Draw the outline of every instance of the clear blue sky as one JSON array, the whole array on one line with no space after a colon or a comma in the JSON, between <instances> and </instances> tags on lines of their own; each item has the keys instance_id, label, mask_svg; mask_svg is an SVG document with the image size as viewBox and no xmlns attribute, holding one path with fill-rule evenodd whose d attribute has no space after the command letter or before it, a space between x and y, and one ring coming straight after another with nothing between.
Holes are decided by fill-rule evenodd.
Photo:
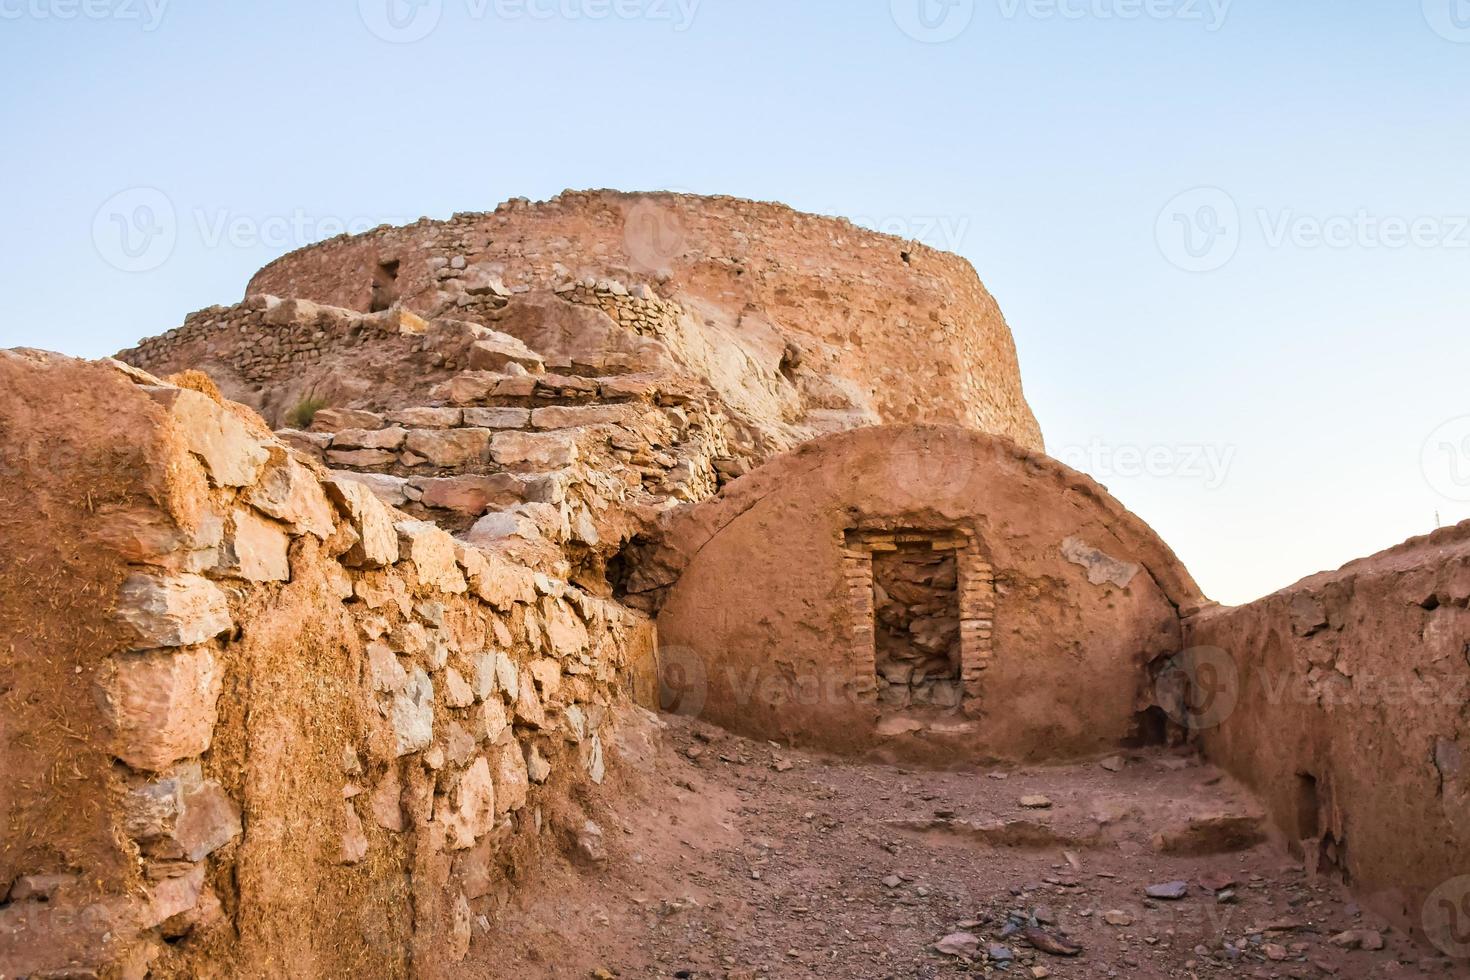
<instances>
[{"instance_id":1,"label":"clear blue sky","mask_svg":"<svg viewBox=\"0 0 1470 980\"><path fill-rule=\"evenodd\" d=\"M0 346L35 345L95 357L177 324L192 309L237 300L251 272L281 252L352 225L487 208L510 196L548 197L567 187L671 188L773 199L911 234L969 257L1000 302L1016 334L1027 392L1054 455L1090 470L1170 541L1213 597L1240 602L1426 530L1470 516L1470 181L1470 2L1452 0L921 0L696 0L417 0L215 0L0 0L0 51L9 91L0 109L7 144L0 282L7 300ZM118 211L174 232L129 255L109 217Z\"/></svg>"}]
</instances>

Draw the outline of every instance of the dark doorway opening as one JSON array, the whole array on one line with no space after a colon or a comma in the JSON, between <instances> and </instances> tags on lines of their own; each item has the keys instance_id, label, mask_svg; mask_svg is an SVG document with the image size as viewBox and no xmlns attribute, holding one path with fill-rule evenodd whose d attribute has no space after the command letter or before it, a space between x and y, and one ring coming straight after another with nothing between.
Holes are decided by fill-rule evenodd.
<instances>
[{"instance_id":1,"label":"dark doorway opening","mask_svg":"<svg viewBox=\"0 0 1470 980\"><path fill-rule=\"evenodd\" d=\"M880 702L896 710L913 706L956 708L963 701L960 608L958 593L958 554L952 547L940 549L938 539L917 535L899 535L892 550L873 550L873 565L875 648Z\"/></svg>"},{"instance_id":2,"label":"dark doorway opening","mask_svg":"<svg viewBox=\"0 0 1470 980\"><path fill-rule=\"evenodd\" d=\"M399 299L397 280L401 260L393 259L379 262L375 268L372 279L369 312L380 312L390 309Z\"/></svg>"}]
</instances>

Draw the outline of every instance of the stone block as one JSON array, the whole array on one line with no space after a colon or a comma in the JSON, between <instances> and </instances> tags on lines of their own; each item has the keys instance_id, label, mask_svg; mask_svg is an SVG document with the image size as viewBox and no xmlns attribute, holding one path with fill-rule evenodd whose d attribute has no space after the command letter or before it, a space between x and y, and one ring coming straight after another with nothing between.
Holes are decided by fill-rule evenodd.
<instances>
[{"instance_id":1,"label":"stone block","mask_svg":"<svg viewBox=\"0 0 1470 980\"><path fill-rule=\"evenodd\" d=\"M350 865L358 863L367 855L369 844L361 821L351 800L343 800L343 828L341 840L340 863Z\"/></svg>"},{"instance_id":2,"label":"stone block","mask_svg":"<svg viewBox=\"0 0 1470 980\"><path fill-rule=\"evenodd\" d=\"M524 678L520 682L515 702L515 717L516 723L539 729L547 728L547 718L542 701L535 684Z\"/></svg>"},{"instance_id":3,"label":"stone block","mask_svg":"<svg viewBox=\"0 0 1470 980\"><path fill-rule=\"evenodd\" d=\"M491 506L501 507L513 505L523 500L526 490L525 483L511 474L495 474L490 476L472 475L423 479L418 484L422 492L421 502L428 507L451 510L470 516L480 516Z\"/></svg>"},{"instance_id":4,"label":"stone block","mask_svg":"<svg viewBox=\"0 0 1470 980\"><path fill-rule=\"evenodd\" d=\"M339 470L332 473L333 477L339 477L357 482L368 488L384 505L391 507L400 507L408 502L407 490L408 482L406 478L385 474L361 473L344 470Z\"/></svg>"},{"instance_id":5,"label":"stone block","mask_svg":"<svg viewBox=\"0 0 1470 980\"><path fill-rule=\"evenodd\" d=\"M138 650L187 646L204 642L234 627L224 592L206 578L192 574L158 577L139 573L131 576L120 587L115 614L136 632L133 648Z\"/></svg>"},{"instance_id":6,"label":"stone block","mask_svg":"<svg viewBox=\"0 0 1470 980\"><path fill-rule=\"evenodd\" d=\"M548 432L544 433L503 431L495 434L491 447L491 456L498 464L510 466L520 465L540 469L553 469L571 465L579 458L580 452L575 438L567 432Z\"/></svg>"},{"instance_id":7,"label":"stone block","mask_svg":"<svg viewBox=\"0 0 1470 980\"><path fill-rule=\"evenodd\" d=\"M373 568L394 564L399 558L398 535L391 512L363 483L337 475L326 486L328 496L350 522L359 539L342 557L343 563L351 567Z\"/></svg>"},{"instance_id":8,"label":"stone block","mask_svg":"<svg viewBox=\"0 0 1470 980\"><path fill-rule=\"evenodd\" d=\"M449 666L445 672L445 699L448 706L456 708L471 707L475 701L475 693L471 686L455 668Z\"/></svg>"},{"instance_id":9,"label":"stone block","mask_svg":"<svg viewBox=\"0 0 1470 980\"><path fill-rule=\"evenodd\" d=\"M333 467L371 467L392 465L397 458L393 452L379 449L360 449L346 450L330 449L325 454L326 462Z\"/></svg>"},{"instance_id":10,"label":"stone block","mask_svg":"<svg viewBox=\"0 0 1470 980\"><path fill-rule=\"evenodd\" d=\"M408 682L408 676L391 646L379 639L367 644L366 651L367 662L366 667L368 682L373 691L383 693L396 693L404 690Z\"/></svg>"},{"instance_id":11,"label":"stone block","mask_svg":"<svg viewBox=\"0 0 1470 980\"><path fill-rule=\"evenodd\" d=\"M433 707L434 692L431 680L421 668L414 667L406 689L394 696L390 712L390 718L395 736L397 756L402 756L427 749L432 742L434 714Z\"/></svg>"},{"instance_id":12,"label":"stone block","mask_svg":"<svg viewBox=\"0 0 1470 980\"><path fill-rule=\"evenodd\" d=\"M233 512L230 528L226 535L220 568L223 574L253 582L286 581L290 580L289 551L290 538L282 526L258 516L252 511L237 507Z\"/></svg>"},{"instance_id":13,"label":"stone block","mask_svg":"<svg viewBox=\"0 0 1470 980\"><path fill-rule=\"evenodd\" d=\"M331 445L333 449L362 449L397 450L403 445L408 431L399 425L381 429L346 429L338 431L333 435Z\"/></svg>"},{"instance_id":14,"label":"stone block","mask_svg":"<svg viewBox=\"0 0 1470 980\"><path fill-rule=\"evenodd\" d=\"M493 827L496 814L494 783L489 765L485 758L479 757L460 777L453 795L453 804L444 815L448 846L455 851L471 848L478 838L489 832Z\"/></svg>"},{"instance_id":15,"label":"stone block","mask_svg":"<svg viewBox=\"0 0 1470 980\"><path fill-rule=\"evenodd\" d=\"M221 673L213 652L206 647L189 650L123 654L116 658L103 689L105 712L114 732L114 755L137 770L162 771L178 761L201 754L210 746L217 716L216 705L222 686Z\"/></svg>"},{"instance_id":16,"label":"stone block","mask_svg":"<svg viewBox=\"0 0 1470 980\"><path fill-rule=\"evenodd\" d=\"M226 407L194 390L166 387L144 388L166 410L173 428L189 451L203 462L212 483L217 486L244 487L255 482L269 459L266 444Z\"/></svg>"},{"instance_id":17,"label":"stone block","mask_svg":"<svg viewBox=\"0 0 1470 980\"><path fill-rule=\"evenodd\" d=\"M519 744L512 740L508 743L498 746L494 753L495 808L497 816L524 808L527 804L529 791L529 778L524 757Z\"/></svg>"},{"instance_id":18,"label":"stone block","mask_svg":"<svg viewBox=\"0 0 1470 980\"><path fill-rule=\"evenodd\" d=\"M510 723L503 702L498 698L492 697L484 702L480 710L480 728L478 735L483 739L493 744L497 742L509 731Z\"/></svg>"},{"instance_id":19,"label":"stone block","mask_svg":"<svg viewBox=\"0 0 1470 980\"><path fill-rule=\"evenodd\" d=\"M470 461L484 459L490 440L490 430L475 428L441 429L413 430L408 433L405 443L407 450L429 461L433 466L444 467L462 466Z\"/></svg>"},{"instance_id":20,"label":"stone block","mask_svg":"<svg viewBox=\"0 0 1470 980\"><path fill-rule=\"evenodd\" d=\"M283 449L273 447L270 451L270 462L257 484L246 493L245 500L259 511L285 523L297 534L310 534L324 540L331 535L335 525L333 512L316 475L292 458Z\"/></svg>"},{"instance_id":21,"label":"stone block","mask_svg":"<svg viewBox=\"0 0 1470 980\"><path fill-rule=\"evenodd\" d=\"M535 592L531 573L526 569L489 556L469 543L456 541L454 546L457 559L464 571L470 588L477 597L503 611L509 611L516 602L534 602Z\"/></svg>"},{"instance_id":22,"label":"stone block","mask_svg":"<svg viewBox=\"0 0 1470 980\"><path fill-rule=\"evenodd\" d=\"M552 769L550 762L545 758L538 745L530 744L525 749L528 779L532 782L538 784L543 784L549 779Z\"/></svg>"},{"instance_id":23,"label":"stone block","mask_svg":"<svg viewBox=\"0 0 1470 980\"><path fill-rule=\"evenodd\" d=\"M515 662L507 653L499 652L496 655L496 676L499 688L505 692L507 698L514 703L518 698L520 683L519 670Z\"/></svg>"},{"instance_id":24,"label":"stone block","mask_svg":"<svg viewBox=\"0 0 1470 980\"><path fill-rule=\"evenodd\" d=\"M558 657L572 656L586 649L589 642L589 637L586 627L566 603L560 600L550 600L545 603L545 632L552 651Z\"/></svg>"},{"instance_id":25,"label":"stone block","mask_svg":"<svg viewBox=\"0 0 1470 980\"><path fill-rule=\"evenodd\" d=\"M411 407L389 412L388 419L395 424L411 429L437 429L458 427L463 424L464 414L461 409L449 407ZM469 423L475 425L480 423Z\"/></svg>"},{"instance_id":26,"label":"stone block","mask_svg":"<svg viewBox=\"0 0 1470 980\"><path fill-rule=\"evenodd\" d=\"M532 410L527 408L506 407L464 408L464 421L466 425L494 429L521 429L531 426Z\"/></svg>"},{"instance_id":27,"label":"stone block","mask_svg":"<svg viewBox=\"0 0 1470 980\"><path fill-rule=\"evenodd\" d=\"M316 412L312 420L310 431L331 433L352 429L378 429L384 424L384 417L378 413L362 410L323 408Z\"/></svg>"},{"instance_id":28,"label":"stone block","mask_svg":"<svg viewBox=\"0 0 1470 980\"><path fill-rule=\"evenodd\" d=\"M562 673L560 664L555 660L547 658L541 658L530 662L528 669L530 674L544 698L553 699L558 695L561 687Z\"/></svg>"},{"instance_id":29,"label":"stone block","mask_svg":"<svg viewBox=\"0 0 1470 980\"><path fill-rule=\"evenodd\" d=\"M469 588L457 562L454 538L432 523L420 521L404 521L397 525L400 556L414 564L420 582L423 586L454 594L464 593Z\"/></svg>"},{"instance_id":30,"label":"stone block","mask_svg":"<svg viewBox=\"0 0 1470 980\"><path fill-rule=\"evenodd\" d=\"M534 374L539 374L545 371L544 360L518 339L504 334L493 334L472 344L469 351L469 365L472 370L489 371L502 371L510 364L516 364Z\"/></svg>"},{"instance_id":31,"label":"stone block","mask_svg":"<svg viewBox=\"0 0 1470 980\"><path fill-rule=\"evenodd\" d=\"M277 438L285 444L311 458L318 460L323 460L325 451L330 444L331 434L288 429L279 429L275 434Z\"/></svg>"},{"instance_id":32,"label":"stone block","mask_svg":"<svg viewBox=\"0 0 1470 980\"><path fill-rule=\"evenodd\" d=\"M535 409L532 413L531 422L536 429L558 429L607 424L616 424L629 427L637 423L641 413L636 407L624 404L599 404L580 406L549 406Z\"/></svg>"},{"instance_id":33,"label":"stone block","mask_svg":"<svg viewBox=\"0 0 1470 980\"><path fill-rule=\"evenodd\" d=\"M237 837L242 831L240 810L219 784L202 778L198 764L185 764L171 777L138 783L130 788L123 799L124 828L149 858L199 861Z\"/></svg>"}]
</instances>

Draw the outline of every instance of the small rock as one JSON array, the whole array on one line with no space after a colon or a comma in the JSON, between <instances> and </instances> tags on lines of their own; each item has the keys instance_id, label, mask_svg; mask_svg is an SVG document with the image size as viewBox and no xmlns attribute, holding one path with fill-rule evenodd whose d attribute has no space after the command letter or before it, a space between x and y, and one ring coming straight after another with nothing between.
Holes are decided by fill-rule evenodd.
<instances>
[{"instance_id":1,"label":"small rock","mask_svg":"<svg viewBox=\"0 0 1470 980\"><path fill-rule=\"evenodd\" d=\"M1053 805L1052 801L1047 797L1043 795L1028 795L1020 798L1019 803L1023 808L1032 809L1050 809Z\"/></svg>"},{"instance_id":2,"label":"small rock","mask_svg":"<svg viewBox=\"0 0 1470 980\"><path fill-rule=\"evenodd\" d=\"M1120 910L1109 910L1104 913L1104 921L1113 926L1124 927L1131 925L1134 921L1132 915Z\"/></svg>"},{"instance_id":3,"label":"small rock","mask_svg":"<svg viewBox=\"0 0 1470 980\"><path fill-rule=\"evenodd\" d=\"M1082 947L1062 937L1053 934L1038 927L1026 927L1021 934L1023 939L1034 948L1042 952L1057 956L1072 957L1079 955L1082 951Z\"/></svg>"},{"instance_id":4,"label":"small rock","mask_svg":"<svg viewBox=\"0 0 1470 980\"><path fill-rule=\"evenodd\" d=\"M935 947L940 953L951 956L964 957L972 957L978 952L980 940L974 934L966 932L957 932L946 936L939 941Z\"/></svg>"},{"instance_id":5,"label":"small rock","mask_svg":"<svg viewBox=\"0 0 1470 980\"><path fill-rule=\"evenodd\" d=\"M1120 756L1112 756L1101 761L1100 766L1105 770L1111 772L1119 772L1125 767L1125 760Z\"/></svg>"},{"instance_id":6,"label":"small rock","mask_svg":"<svg viewBox=\"0 0 1470 980\"><path fill-rule=\"evenodd\" d=\"M1175 881L1170 883L1152 885L1147 887L1146 892L1147 897L1161 900L1176 901L1185 898L1188 892L1188 884L1183 881Z\"/></svg>"},{"instance_id":7,"label":"small rock","mask_svg":"<svg viewBox=\"0 0 1470 980\"><path fill-rule=\"evenodd\" d=\"M1330 940L1330 944L1346 949L1360 949L1374 951L1383 949L1385 944L1381 934L1372 930L1360 930L1356 929L1346 931L1333 936Z\"/></svg>"},{"instance_id":8,"label":"small rock","mask_svg":"<svg viewBox=\"0 0 1470 980\"><path fill-rule=\"evenodd\" d=\"M886 887L891 889L900 887L902 883L902 879L896 875L890 875L882 879L882 884Z\"/></svg>"}]
</instances>

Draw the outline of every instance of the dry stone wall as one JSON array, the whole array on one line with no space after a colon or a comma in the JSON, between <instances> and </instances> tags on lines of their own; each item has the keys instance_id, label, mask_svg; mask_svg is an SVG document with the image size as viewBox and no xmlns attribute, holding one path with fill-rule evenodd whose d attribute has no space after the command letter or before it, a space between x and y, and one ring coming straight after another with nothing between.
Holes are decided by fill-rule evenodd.
<instances>
[{"instance_id":1,"label":"dry stone wall","mask_svg":"<svg viewBox=\"0 0 1470 980\"><path fill-rule=\"evenodd\" d=\"M22 646L4 655L0 730L36 727L38 736L4 743L8 844L0 853L0 976L70 974L106 969L126 974L192 975L205 964L232 975L445 975L509 888L506 867L532 868L538 851L573 845L596 826L587 807L609 772L607 732L651 671L652 631L647 619L550 576L485 553L385 504L359 482L333 476L275 439L251 412L116 363L86 364L48 355L0 353L5 466L28 496L8 499L7 520L20 529L0 559L10 617L19 612L16 589L38 568L83 561L65 587L83 596L85 632L71 632L69 605L33 591L28 635L44 638L45 652ZM60 499L86 511L86 521L52 526ZM61 403L34 396L59 390L98 393ZM40 440L70 432L48 449Z\"/></svg>"}]
</instances>

